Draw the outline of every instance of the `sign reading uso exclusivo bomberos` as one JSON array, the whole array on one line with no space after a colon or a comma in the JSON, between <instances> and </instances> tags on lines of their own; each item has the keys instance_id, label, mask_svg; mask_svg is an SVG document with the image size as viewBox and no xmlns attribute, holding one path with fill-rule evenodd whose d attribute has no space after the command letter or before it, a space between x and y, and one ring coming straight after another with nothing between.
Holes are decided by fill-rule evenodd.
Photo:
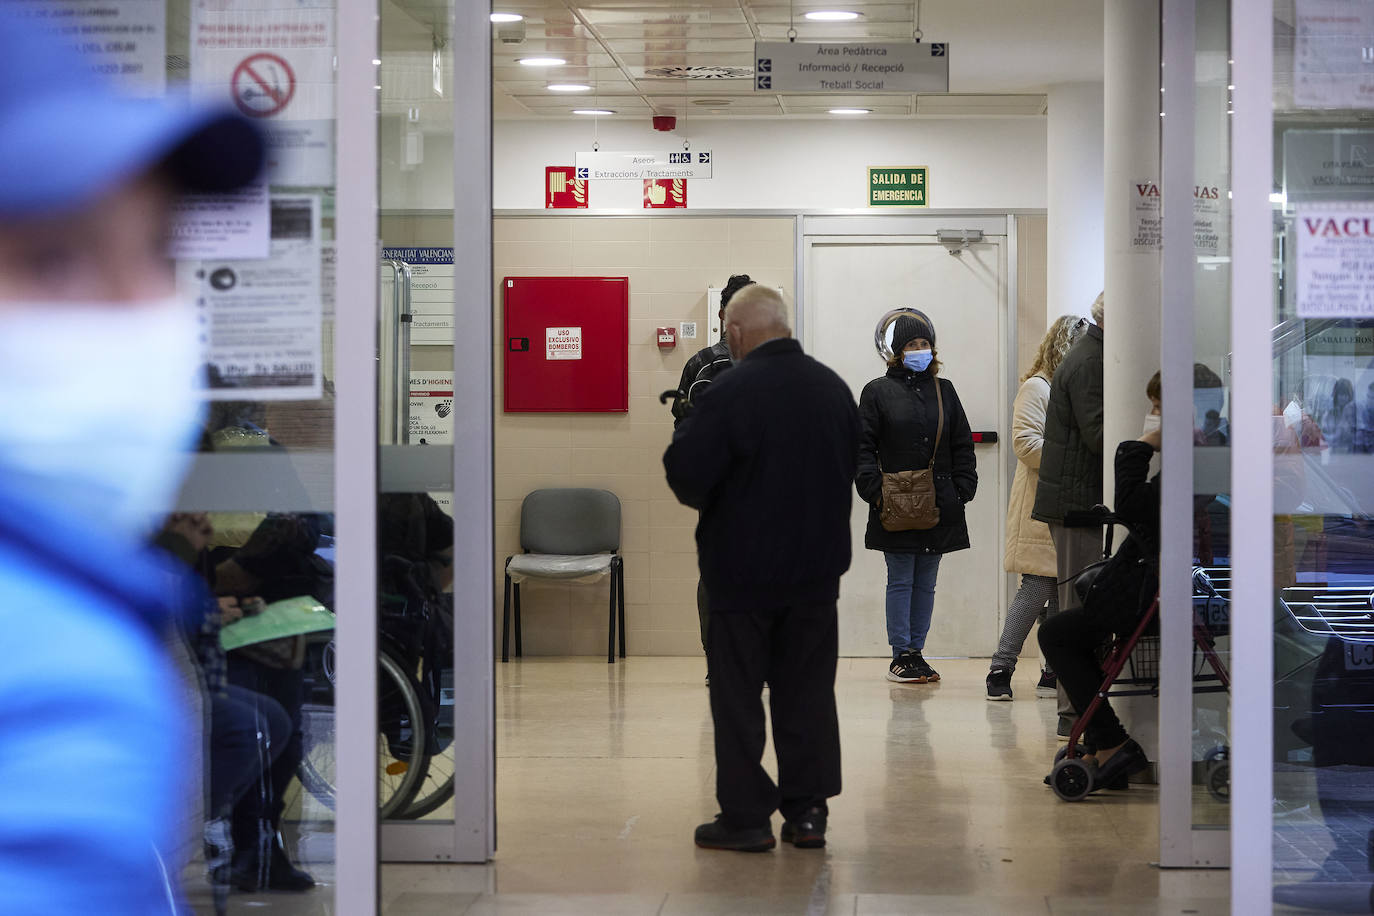
<instances>
[{"instance_id":1,"label":"sign reading uso exclusivo bomberos","mask_svg":"<svg viewBox=\"0 0 1374 916\"><path fill-rule=\"evenodd\" d=\"M574 178L578 180L636 180L683 179L708 179L712 177L712 154L710 150L680 150L682 151L648 152L595 151L576 153Z\"/></svg>"},{"instance_id":2,"label":"sign reading uso exclusivo bomberos","mask_svg":"<svg viewBox=\"0 0 1374 916\"><path fill-rule=\"evenodd\" d=\"M927 207L929 202L928 196L927 167L869 167L868 172L868 206Z\"/></svg>"},{"instance_id":3,"label":"sign reading uso exclusivo bomberos","mask_svg":"<svg viewBox=\"0 0 1374 916\"><path fill-rule=\"evenodd\" d=\"M1301 318L1374 318L1374 206L1366 203L1299 206L1296 212L1297 249L1297 313Z\"/></svg>"},{"instance_id":4,"label":"sign reading uso exclusivo bomberos","mask_svg":"<svg viewBox=\"0 0 1374 916\"><path fill-rule=\"evenodd\" d=\"M860 93L893 92L945 93L949 91L948 45L944 43L839 43L755 42L755 90L759 91Z\"/></svg>"}]
</instances>

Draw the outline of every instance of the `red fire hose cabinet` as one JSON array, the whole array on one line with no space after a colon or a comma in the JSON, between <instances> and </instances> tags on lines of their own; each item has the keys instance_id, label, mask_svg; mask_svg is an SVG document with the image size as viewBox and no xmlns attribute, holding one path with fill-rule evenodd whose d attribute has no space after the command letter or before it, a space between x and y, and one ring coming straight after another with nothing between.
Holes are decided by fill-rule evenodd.
<instances>
[{"instance_id":1,"label":"red fire hose cabinet","mask_svg":"<svg viewBox=\"0 0 1374 916\"><path fill-rule=\"evenodd\" d=\"M509 412L627 412L629 407L629 283L626 277L505 277L502 282L504 309L504 411Z\"/></svg>"}]
</instances>

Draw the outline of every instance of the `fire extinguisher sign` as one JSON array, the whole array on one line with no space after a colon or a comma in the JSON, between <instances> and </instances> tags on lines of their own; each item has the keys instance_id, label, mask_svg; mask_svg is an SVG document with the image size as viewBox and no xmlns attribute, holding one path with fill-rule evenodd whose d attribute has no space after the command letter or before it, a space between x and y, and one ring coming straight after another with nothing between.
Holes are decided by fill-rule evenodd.
<instances>
[{"instance_id":1,"label":"fire extinguisher sign","mask_svg":"<svg viewBox=\"0 0 1374 916\"><path fill-rule=\"evenodd\" d=\"M546 328L546 359L551 360L582 360L582 329L578 327Z\"/></svg>"}]
</instances>

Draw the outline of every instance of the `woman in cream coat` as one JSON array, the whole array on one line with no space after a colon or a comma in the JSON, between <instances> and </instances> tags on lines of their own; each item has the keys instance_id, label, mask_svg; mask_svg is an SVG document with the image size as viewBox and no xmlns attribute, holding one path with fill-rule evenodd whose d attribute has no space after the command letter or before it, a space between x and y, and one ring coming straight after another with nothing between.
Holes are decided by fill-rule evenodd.
<instances>
[{"instance_id":1,"label":"woman in cream coat","mask_svg":"<svg viewBox=\"0 0 1374 916\"><path fill-rule=\"evenodd\" d=\"M1043 614L1052 615L1058 611L1056 554L1047 525L1029 517L1036 496L1051 378L1070 347L1087 327L1086 319L1069 314L1054 321L1041 343L1032 368L1023 380L1013 406L1012 442L1018 460L1011 490L1006 526L1004 569L1021 575L1021 585L1009 609L997 651L993 656L987 678L987 700L1012 700L1011 680L1019 654L1035 620ZM1046 669L1037 686L1037 694L1052 697L1056 695L1054 674Z\"/></svg>"}]
</instances>

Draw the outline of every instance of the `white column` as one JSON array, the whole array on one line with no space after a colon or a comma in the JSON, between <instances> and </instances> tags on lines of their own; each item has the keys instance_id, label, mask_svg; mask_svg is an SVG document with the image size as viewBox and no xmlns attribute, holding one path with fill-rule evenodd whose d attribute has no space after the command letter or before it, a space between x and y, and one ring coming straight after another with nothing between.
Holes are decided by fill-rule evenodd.
<instances>
[{"instance_id":1,"label":"white column","mask_svg":"<svg viewBox=\"0 0 1374 916\"><path fill-rule=\"evenodd\" d=\"M1062 84L1050 87L1048 95L1047 152L1047 322L1065 314L1087 315L1092 302L1103 288L1104 270L1103 195L1104 145L1104 107L1102 82Z\"/></svg>"},{"instance_id":2,"label":"white column","mask_svg":"<svg viewBox=\"0 0 1374 916\"><path fill-rule=\"evenodd\" d=\"M1160 366L1160 252L1157 245L1141 245L1134 206L1142 185L1158 187L1160 179L1160 57L1158 0L1106 0L1104 7L1104 237L1105 241L1104 398L1104 501L1110 505L1114 496L1114 456L1117 443L1138 437L1149 405L1144 392L1147 381ZM1154 760L1158 760L1156 703L1125 700L1117 708L1127 728Z\"/></svg>"}]
</instances>

